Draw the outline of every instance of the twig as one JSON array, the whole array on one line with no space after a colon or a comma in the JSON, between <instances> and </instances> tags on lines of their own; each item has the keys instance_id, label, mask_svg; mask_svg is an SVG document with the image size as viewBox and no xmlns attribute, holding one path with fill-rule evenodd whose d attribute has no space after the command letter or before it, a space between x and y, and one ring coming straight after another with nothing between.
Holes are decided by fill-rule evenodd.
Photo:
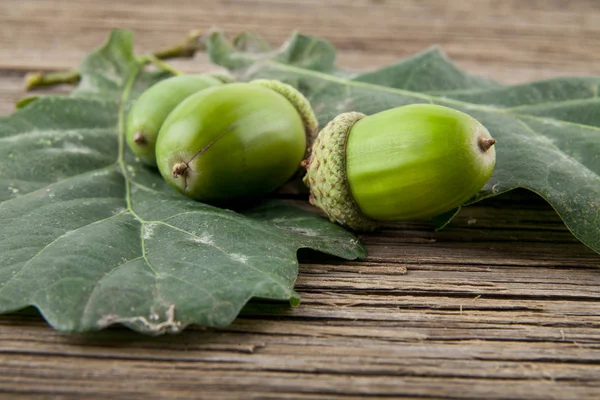
<instances>
[{"instance_id":1,"label":"twig","mask_svg":"<svg viewBox=\"0 0 600 400\"><path fill-rule=\"evenodd\" d=\"M154 55L150 54L146 56L146 60L141 60L146 63L148 62L154 64L156 67L173 75L181 75L184 73L183 72L173 67L167 63L163 61Z\"/></svg>"},{"instance_id":2,"label":"twig","mask_svg":"<svg viewBox=\"0 0 600 400\"><path fill-rule=\"evenodd\" d=\"M47 73L41 71L27 74L25 78L25 90L29 91L35 88L55 85L60 84L75 84L79 82L80 76L77 71L64 71Z\"/></svg>"},{"instance_id":3,"label":"twig","mask_svg":"<svg viewBox=\"0 0 600 400\"><path fill-rule=\"evenodd\" d=\"M187 36L184 41L177 45L171 47L156 51L152 53L157 59L166 59L184 57L193 57L197 51L201 51L205 49L205 44L203 39L205 35L201 30L192 30Z\"/></svg>"},{"instance_id":4,"label":"twig","mask_svg":"<svg viewBox=\"0 0 600 400\"><path fill-rule=\"evenodd\" d=\"M146 64L151 62L161 69L176 75L182 73L160 60L184 57L193 57L197 51L204 50L205 46L203 39L203 32L196 30L189 33L184 41L171 47L155 51L148 55L143 55L138 59ZM51 86L61 84L75 84L79 82L80 78L79 71L67 71L51 72L47 73L43 72L36 72L27 74L25 78L25 90L28 91L41 87Z\"/></svg>"}]
</instances>

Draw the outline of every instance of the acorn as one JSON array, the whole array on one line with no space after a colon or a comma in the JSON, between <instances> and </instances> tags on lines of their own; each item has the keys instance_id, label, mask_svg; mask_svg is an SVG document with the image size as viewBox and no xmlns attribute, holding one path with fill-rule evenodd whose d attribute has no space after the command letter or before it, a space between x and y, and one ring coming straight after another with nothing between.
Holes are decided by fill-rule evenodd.
<instances>
[{"instance_id":1,"label":"acorn","mask_svg":"<svg viewBox=\"0 0 600 400\"><path fill-rule=\"evenodd\" d=\"M259 80L248 83L234 83L204 90L189 97L178 105L168 116L159 133L156 148L156 157L159 170L164 179L178 190L193 199L209 203L220 203L255 198L271 192L286 182L297 170L317 132L317 121L308 100L294 88L278 81Z\"/></svg>"},{"instance_id":2,"label":"acorn","mask_svg":"<svg viewBox=\"0 0 600 400\"><path fill-rule=\"evenodd\" d=\"M210 87L223 85L223 81L214 76L206 75L180 75L166 79L155 84L142 93L133 106L128 115L126 130L126 140L133 153L144 163L151 166L156 166L155 145L158 133L166 118L173 109L186 98L193 94Z\"/></svg>"},{"instance_id":3,"label":"acorn","mask_svg":"<svg viewBox=\"0 0 600 400\"><path fill-rule=\"evenodd\" d=\"M310 202L324 211L331 220L352 229L362 231L373 230L384 222L426 219L442 214L460 206L479 191L491 177L495 163L495 141L484 126L474 118L460 111L446 107L428 104L413 104L392 109L368 116L357 112L344 113L338 116L322 129L313 145L310 157L301 164L308 170L303 180L310 190Z\"/></svg>"}]
</instances>

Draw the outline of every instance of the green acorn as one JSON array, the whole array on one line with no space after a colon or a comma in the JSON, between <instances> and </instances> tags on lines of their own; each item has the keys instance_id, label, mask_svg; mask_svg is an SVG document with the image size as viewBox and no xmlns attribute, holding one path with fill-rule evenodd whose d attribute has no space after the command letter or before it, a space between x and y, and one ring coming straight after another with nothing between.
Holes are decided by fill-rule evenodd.
<instances>
[{"instance_id":1,"label":"green acorn","mask_svg":"<svg viewBox=\"0 0 600 400\"><path fill-rule=\"evenodd\" d=\"M495 163L494 140L484 126L469 115L447 107L427 104L415 104L387 110L370 116L354 112L341 114L328 124L319 134L313 146L311 156L302 163L308 169L304 181L310 189L310 202L324 210L331 220L356 230L373 230L382 222L421 219L426 219L449 211L461 205L479 191L491 177Z\"/></svg>"},{"instance_id":2,"label":"green acorn","mask_svg":"<svg viewBox=\"0 0 600 400\"><path fill-rule=\"evenodd\" d=\"M156 157L159 170L164 179L179 191L196 200L211 203L221 203L236 199L253 198L271 192L287 181L297 170L309 144L317 133L317 122L309 102L291 86L275 81L258 80L250 83L234 83L205 90L188 97L171 112L160 131L156 147Z\"/></svg>"},{"instance_id":3,"label":"green acorn","mask_svg":"<svg viewBox=\"0 0 600 400\"><path fill-rule=\"evenodd\" d=\"M223 81L210 75L179 75L159 82L147 89L137 100L128 115L126 131L126 140L133 153L144 163L156 167L155 148L156 139L160 128L171 111L186 98L193 94L210 87L223 85Z\"/></svg>"}]
</instances>

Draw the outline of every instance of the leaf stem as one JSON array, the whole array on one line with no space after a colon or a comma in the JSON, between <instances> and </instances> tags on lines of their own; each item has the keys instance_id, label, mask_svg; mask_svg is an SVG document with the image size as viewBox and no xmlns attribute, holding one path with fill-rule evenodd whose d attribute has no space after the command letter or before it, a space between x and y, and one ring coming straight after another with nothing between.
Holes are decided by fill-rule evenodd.
<instances>
[{"instance_id":1,"label":"leaf stem","mask_svg":"<svg viewBox=\"0 0 600 400\"><path fill-rule=\"evenodd\" d=\"M201 51L205 49L204 34L199 30L195 30L190 32L182 42L173 46L155 51L149 54L141 56L140 60L146 64L151 63L163 70L171 73L179 76L182 72L174 68L161 60L184 57L190 58L194 56L197 51ZM27 74L25 78L25 90L30 91L42 87L52 86L60 84L78 84L80 77L79 71L68 70L70 71L47 72L40 71Z\"/></svg>"},{"instance_id":2,"label":"leaf stem","mask_svg":"<svg viewBox=\"0 0 600 400\"><path fill-rule=\"evenodd\" d=\"M194 30L189 32L185 39L180 43L171 47L156 51L152 53L156 58L164 60L165 59L186 57L189 58L193 57L197 51L201 51L205 49L204 33L200 30Z\"/></svg>"},{"instance_id":3,"label":"leaf stem","mask_svg":"<svg viewBox=\"0 0 600 400\"><path fill-rule=\"evenodd\" d=\"M141 61L145 64L149 62L150 63L154 64L156 67L173 75L181 75L184 73L183 72L173 67L152 54L149 54L145 56L144 55L142 60Z\"/></svg>"},{"instance_id":4,"label":"leaf stem","mask_svg":"<svg viewBox=\"0 0 600 400\"><path fill-rule=\"evenodd\" d=\"M79 82L80 77L78 71L65 71L45 73L45 72L41 71L27 74L25 78L25 90L29 91L35 88L50 86L61 84L75 84Z\"/></svg>"}]
</instances>

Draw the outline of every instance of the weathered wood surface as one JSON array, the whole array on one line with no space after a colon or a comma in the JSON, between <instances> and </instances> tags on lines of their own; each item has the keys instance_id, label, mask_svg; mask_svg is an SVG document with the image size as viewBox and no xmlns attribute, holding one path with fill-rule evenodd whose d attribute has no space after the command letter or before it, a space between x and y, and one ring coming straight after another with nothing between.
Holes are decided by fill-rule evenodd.
<instances>
[{"instance_id":1,"label":"weathered wood surface","mask_svg":"<svg viewBox=\"0 0 600 400\"><path fill-rule=\"evenodd\" d=\"M519 193L466 208L446 231L436 232L420 224L405 224L362 236L370 255L361 262L345 262L308 252L301 254L302 265L297 287L303 298L302 305L293 309L281 304L251 304L231 327L221 330L189 329L174 337L148 338L117 328L90 335L64 335L51 330L39 316L29 313L0 317L0 397L71 398L324 398L357 399L375 395L394 397L459 398L600 399L600 257L574 239L547 205L528 193ZM461 67L509 83L569 74L600 74L600 5L594 1L402 1L216 1L82 1L4 0L0 3L0 115L11 113L13 102L24 95L21 88L24 73L31 70L54 70L76 66L84 54L104 40L110 27L134 28L141 52L175 42L189 29L218 26L233 34L248 29L260 32L273 44L280 43L294 28L327 38L341 49L340 64L353 68L377 67L438 42ZM209 66L201 54L193 61L176 62L185 71L201 71Z\"/></svg>"}]
</instances>

